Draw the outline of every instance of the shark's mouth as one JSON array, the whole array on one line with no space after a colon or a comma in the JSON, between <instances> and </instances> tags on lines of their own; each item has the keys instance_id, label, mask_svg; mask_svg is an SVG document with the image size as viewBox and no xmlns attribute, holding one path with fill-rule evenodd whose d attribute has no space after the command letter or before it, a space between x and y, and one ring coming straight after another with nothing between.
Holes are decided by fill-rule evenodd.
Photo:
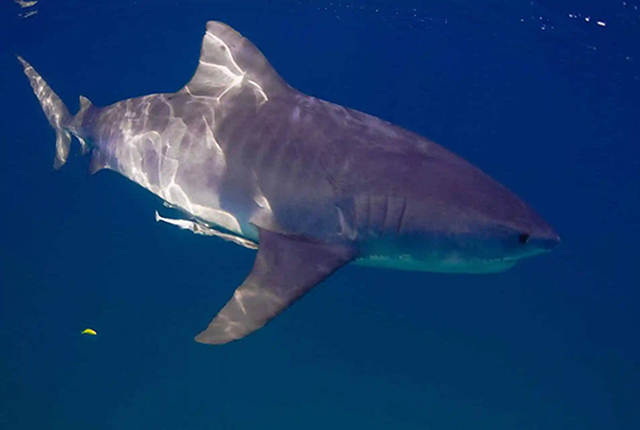
<instances>
[{"instance_id":1,"label":"shark's mouth","mask_svg":"<svg viewBox=\"0 0 640 430\"><path fill-rule=\"evenodd\" d=\"M362 266L388 268L399 270L444 273L467 273L471 274L496 273L507 270L514 266L519 260L519 258L475 259L450 258L436 259L418 259L408 255L399 255L395 256L374 254L359 258L353 263Z\"/></svg>"}]
</instances>

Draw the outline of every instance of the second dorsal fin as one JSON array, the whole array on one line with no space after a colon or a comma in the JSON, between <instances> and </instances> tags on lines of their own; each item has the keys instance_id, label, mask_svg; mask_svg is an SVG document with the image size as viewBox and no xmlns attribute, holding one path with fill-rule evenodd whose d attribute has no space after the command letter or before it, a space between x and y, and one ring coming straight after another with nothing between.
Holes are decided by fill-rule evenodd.
<instances>
[{"instance_id":1,"label":"second dorsal fin","mask_svg":"<svg viewBox=\"0 0 640 430\"><path fill-rule=\"evenodd\" d=\"M207 30L203 40L199 64L195 74L191 80L182 90L196 96L209 97L221 99L235 88L247 86L254 90L259 103L267 102L271 95L289 88L285 81L280 77L257 47L232 28L220 22L210 21L207 25Z\"/></svg>"}]
</instances>

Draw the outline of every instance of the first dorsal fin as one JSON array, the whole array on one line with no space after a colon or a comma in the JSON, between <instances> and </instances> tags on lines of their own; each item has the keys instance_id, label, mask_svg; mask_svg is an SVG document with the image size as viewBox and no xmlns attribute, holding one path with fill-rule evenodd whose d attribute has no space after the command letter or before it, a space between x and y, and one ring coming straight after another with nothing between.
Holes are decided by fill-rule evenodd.
<instances>
[{"instance_id":1,"label":"first dorsal fin","mask_svg":"<svg viewBox=\"0 0 640 430\"><path fill-rule=\"evenodd\" d=\"M199 64L195 74L191 80L182 90L196 96L211 97L220 100L232 90L245 86L255 91L258 103L265 103L275 93L285 90L289 87L273 68L261 52L247 39L230 27L220 22L210 21L207 25L207 30L203 40Z\"/></svg>"}]
</instances>

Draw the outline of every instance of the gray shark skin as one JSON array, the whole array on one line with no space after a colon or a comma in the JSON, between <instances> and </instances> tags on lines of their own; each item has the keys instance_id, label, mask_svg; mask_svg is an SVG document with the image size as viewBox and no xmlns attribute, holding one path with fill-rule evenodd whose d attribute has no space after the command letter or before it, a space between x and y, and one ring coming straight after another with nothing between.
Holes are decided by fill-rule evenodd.
<instances>
[{"instance_id":1,"label":"gray shark skin","mask_svg":"<svg viewBox=\"0 0 640 430\"><path fill-rule=\"evenodd\" d=\"M25 60L19 58L56 136L55 168L59 168L66 162L72 135L80 141L82 153L91 153L90 172L106 169L118 172L160 197L167 205L182 210L186 219L172 220L156 215L156 219L202 234L216 236L258 250L252 271L228 302L196 340L208 344L224 344L254 332L343 265L350 263L409 270L468 273L487 273L505 270L521 259L549 251L559 243L558 234L516 195L469 163L427 139L372 116L305 95L286 84L252 43L223 23L208 22L199 64L193 79L177 93L151 95L125 100L100 109L81 96L81 110L73 117L55 93Z\"/></svg>"}]
</instances>

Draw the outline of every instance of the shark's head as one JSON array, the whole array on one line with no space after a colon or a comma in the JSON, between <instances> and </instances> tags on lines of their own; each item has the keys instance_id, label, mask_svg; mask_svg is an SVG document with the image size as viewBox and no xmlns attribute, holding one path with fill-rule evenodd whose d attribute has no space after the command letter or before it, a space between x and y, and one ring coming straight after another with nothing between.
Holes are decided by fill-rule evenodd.
<instances>
[{"instance_id":1,"label":"shark's head","mask_svg":"<svg viewBox=\"0 0 640 430\"><path fill-rule=\"evenodd\" d=\"M424 231L414 235L408 235L402 247L409 252L399 252L393 261L372 261L373 265L391 267L402 269L452 273L491 273L504 271L514 266L519 260L539 255L550 251L559 244L560 239L557 233L529 207L514 196L513 202L517 202L517 215L511 218L502 217L502 209L497 201L495 207L487 206L483 212L478 212L477 208L449 208L447 217L451 222L447 227Z\"/></svg>"},{"instance_id":2,"label":"shark's head","mask_svg":"<svg viewBox=\"0 0 640 430\"><path fill-rule=\"evenodd\" d=\"M411 153L399 155L397 159L377 163L386 169L369 181L381 188L393 179L395 194L403 197L368 199L356 202L355 218L369 221L363 223L369 231L375 226L391 227L391 232L383 232L363 246L363 264L410 270L457 273L489 273L503 271L515 265L519 260L545 253L557 246L560 240L557 232L517 195L477 168L434 143L430 148L428 157L414 157Z\"/></svg>"},{"instance_id":3,"label":"shark's head","mask_svg":"<svg viewBox=\"0 0 640 430\"><path fill-rule=\"evenodd\" d=\"M422 239L424 244L434 252L427 250L427 261L437 262L439 271L469 273L487 273L503 271L515 265L519 260L549 252L559 244L560 238L556 231L532 208L512 192L496 181L475 168L462 165L455 180L439 182L439 190L432 189L434 199L427 205L436 224L433 229L425 229L427 240Z\"/></svg>"},{"instance_id":4,"label":"shark's head","mask_svg":"<svg viewBox=\"0 0 640 430\"><path fill-rule=\"evenodd\" d=\"M462 192L449 194L446 199L407 203L405 221L402 225L402 237L389 240L383 236L364 245L363 257L358 264L407 270L452 273L492 273L504 271L512 267L520 260L549 252L560 243L559 235L538 214L515 195L494 181L489 184L493 188L493 199L487 199L485 194L472 192L475 188L471 187Z\"/></svg>"},{"instance_id":5,"label":"shark's head","mask_svg":"<svg viewBox=\"0 0 640 430\"><path fill-rule=\"evenodd\" d=\"M519 260L539 255L550 251L560 243L559 235L527 206L526 210L532 217L506 220L498 218L491 218L489 213L485 213L478 222L466 224L467 230L463 232L459 231L453 231L440 237L441 246L437 247L440 251L439 259L443 271L469 273L486 273L499 272L513 267Z\"/></svg>"}]
</instances>

